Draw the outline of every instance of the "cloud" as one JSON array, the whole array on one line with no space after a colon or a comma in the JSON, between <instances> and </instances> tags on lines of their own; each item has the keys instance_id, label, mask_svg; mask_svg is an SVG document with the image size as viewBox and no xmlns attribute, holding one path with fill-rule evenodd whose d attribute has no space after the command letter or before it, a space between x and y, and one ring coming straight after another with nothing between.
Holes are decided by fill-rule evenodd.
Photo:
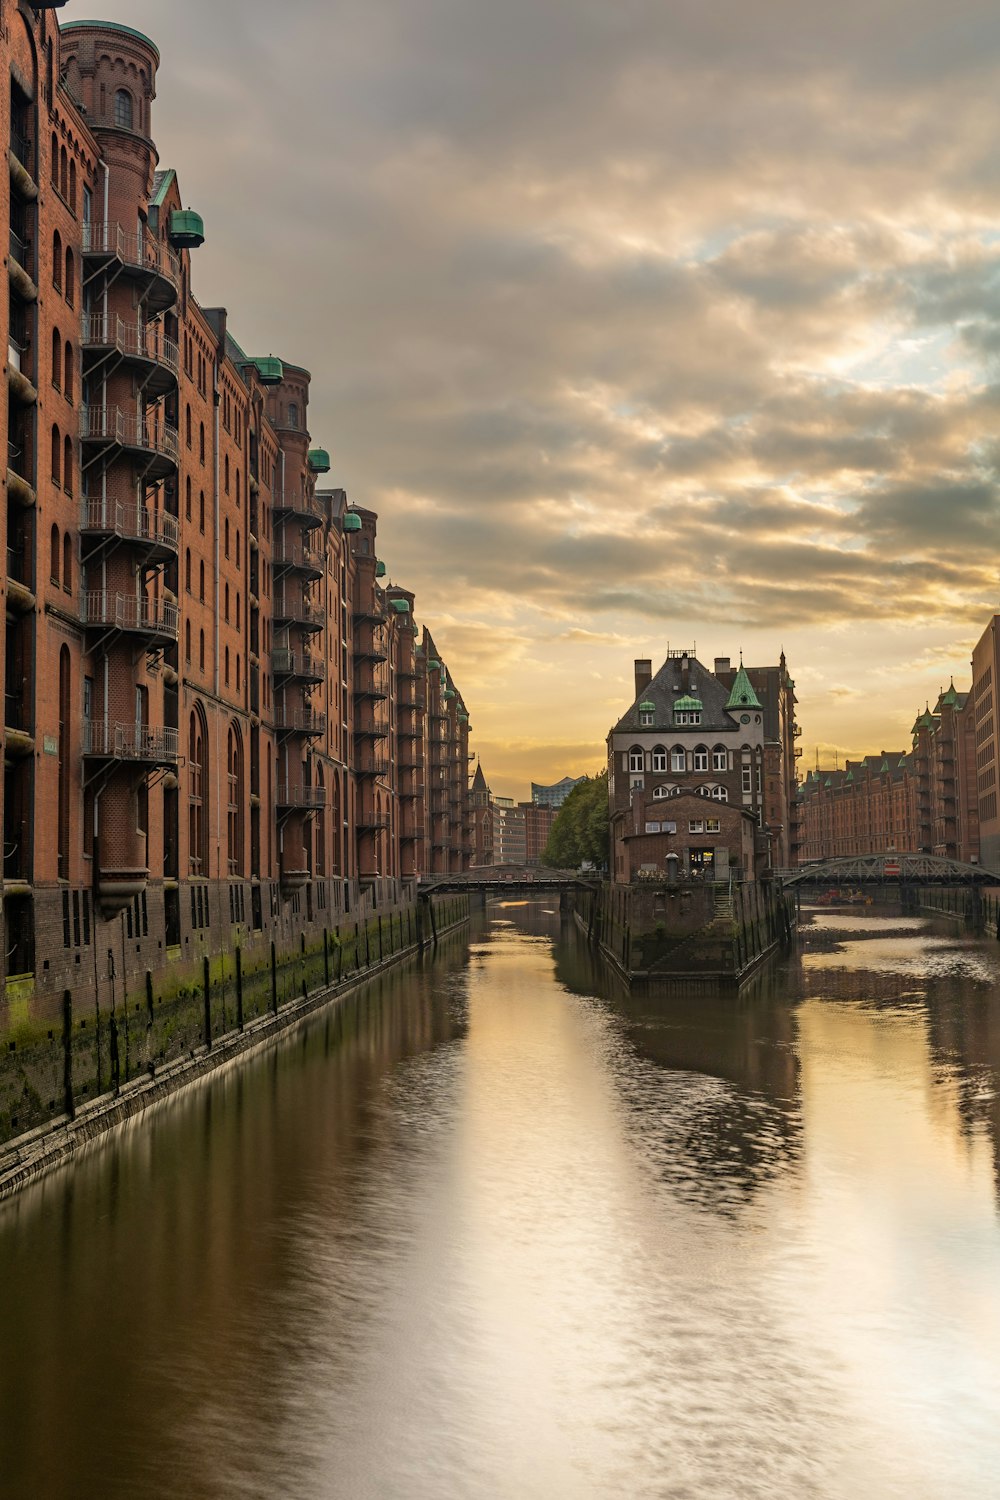
<instances>
[{"instance_id":1,"label":"cloud","mask_svg":"<svg viewBox=\"0 0 1000 1500\"><path fill-rule=\"evenodd\" d=\"M582 691L582 657L620 658L620 692L627 699L633 655L661 656L668 638L752 642L759 660L783 647L812 696L799 707L808 732L831 743L866 741L865 714L911 716L920 678L954 642L966 651L995 603L1000 411L1000 161L995 148L1000 87L1000 12L985 0L837 4L559 0L407 0L214 3L108 0L108 13L152 33L163 51L154 126L163 164L177 167L184 196L204 213L209 236L194 269L199 300L227 305L232 329L247 349L279 352L313 370L310 429L334 453L334 479L380 515L380 550L442 642L485 742L525 779L546 750L553 714L574 745L600 745L611 718L606 694ZM854 696L844 696L836 651L850 649ZM553 707L553 672L576 690ZM895 651L893 686L877 677Z\"/></svg>"}]
</instances>

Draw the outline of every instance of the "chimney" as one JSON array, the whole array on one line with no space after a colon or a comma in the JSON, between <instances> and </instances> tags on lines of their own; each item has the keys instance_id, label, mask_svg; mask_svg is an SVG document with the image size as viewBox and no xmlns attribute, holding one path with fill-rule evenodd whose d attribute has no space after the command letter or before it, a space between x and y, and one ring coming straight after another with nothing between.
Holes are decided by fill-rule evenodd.
<instances>
[{"instance_id":1,"label":"chimney","mask_svg":"<svg viewBox=\"0 0 1000 1500\"><path fill-rule=\"evenodd\" d=\"M642 696L651 681L652 675L652 664L650 659L634 659L635 696L637 700Z\"/></svg>"},{"instance_id":2,"label":"chimney","mask_svg":"<svg viewBox=\"0 0 1000 1500\"><path fill-rule=\"evenodd\" d=\"M687 694L689 689L690 681L690 663L688 654L685 652L681 659L681 684L683 693Z\"/></svg>"},{"instance_id":3,"label":"chimney","mask_svg":"<svg viewBox=\"0 0 1000 1500\"><path fill-rule=\"evenodd\" d=\"M729 672L731 668L730 658L726 657L716 657L714 661L714 673L718 676Z\"/></svg>"}]
</instances>

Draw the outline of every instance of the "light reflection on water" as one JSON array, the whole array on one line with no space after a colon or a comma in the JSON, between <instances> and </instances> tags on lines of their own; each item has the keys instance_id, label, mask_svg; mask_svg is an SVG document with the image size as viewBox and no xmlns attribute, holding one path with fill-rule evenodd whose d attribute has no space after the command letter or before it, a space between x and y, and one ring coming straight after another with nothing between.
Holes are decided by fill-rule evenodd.
<instances>
[{"instance_id":1,"label":"light reflection on water","mask_svg":"<svg viewBox=\"0 0 1000 1500\"><path fill-rule=\"evenodd\" d=\"M1000 1469L1000 1232L997 1209L1000 950L918 920L823 912L809 922L803 950L740 998L645 1000L612 986L577 939L544 907L507 905L465 946L386 978L270 1055L186 1098L0 1212L0 1490L5 1496L404 1497L408 1500L571 1500L613 1497L993 1498Z\"/></svg>"}]
</instances>

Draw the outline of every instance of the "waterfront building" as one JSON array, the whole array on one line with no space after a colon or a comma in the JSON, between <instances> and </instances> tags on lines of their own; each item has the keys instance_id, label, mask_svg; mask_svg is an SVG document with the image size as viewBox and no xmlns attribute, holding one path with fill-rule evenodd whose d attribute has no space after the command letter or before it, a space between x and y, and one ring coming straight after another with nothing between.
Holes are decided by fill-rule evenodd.
<instances>
[{"instance_id":1,"label":"waterfront building","mask_svg":"<svg viewBox=\"0 0 1000 1500\"><path fill-rule=\"evenodd\" d=\"M650 659L635 660L635 699L608 736L608 756L612 867L615 882L629 882L651 866L681 877L736 870L742 878L755 878L772 862L771 839L783 858L792 858L797 820L793 818L795 749L794 689L782 654L780 668L758 670L760 693L742 663L734 672L727 657L715 659L716 671L708 670L689 649L672 650L655 676ZM747 812L756 832L749 842L743 821L718 814L719 806ZM701 819L687 811L689 794L704 799ZM673 816L674 800L683 799L683 812ZM771 696L774 701L769 723L764 721Z\"/></svg>"},{"instance_id":2,"label":"waterfront building","mask_svg":"<svg viewBox=\"0 0 1000 1500\"><path fill-rule=\"evenodd\" d=\"M1000 678L1000 615L994 614L973 649L972 658L972 711L981 861L991 870L1000 870L1000 812L998 808L998 771L1000 767L1000 716L997 712L995 699Z\"/></svg>"},{"instance_id":3,"label":"waterfront building","mask_svg":"<svg viewBox=\"0 0 1000 1500\"><path fill-rule=\"evenodd\" d=\"M232 334L226 309L201 307L193 292L193 266L205 232L201 215L185 205L177 172L160 167L152 120L160 56L153 42L129 26L93 21L56 22L56 5L6 6L0 45L11 84L3 97L10 148L8 331L6 549L4 632L4 979L6 1000L112 995L139 979L235 946L286 949L338 922L400 899L403 883L426 872L464 870L473 856L467 789L469 713L439 649L414 620L414 595L386 584L374 512L349 504L344 490L320 488L331 458L309 435L310 372L273 353L247 354Z\"/></svg>"}]
</instances>

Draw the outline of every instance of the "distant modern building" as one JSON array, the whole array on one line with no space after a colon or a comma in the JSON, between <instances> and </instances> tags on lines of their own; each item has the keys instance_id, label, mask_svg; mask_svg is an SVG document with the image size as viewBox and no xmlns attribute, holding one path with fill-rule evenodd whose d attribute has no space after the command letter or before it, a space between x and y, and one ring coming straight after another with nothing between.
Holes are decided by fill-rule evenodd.
<instances>
[{"instance_id":1,"label":"distant modern building","mask_svg":"<svg viewBox=\"0 0 1000 1500\"><path fill-rule=\"evenodd\" d=\"M551 785L544 785L532 782L531 787L531 802L534 806L556 809L560 808L573 788L587 778L583 777L573 778L568 776Z\"/></svg>"}]
</instances>

